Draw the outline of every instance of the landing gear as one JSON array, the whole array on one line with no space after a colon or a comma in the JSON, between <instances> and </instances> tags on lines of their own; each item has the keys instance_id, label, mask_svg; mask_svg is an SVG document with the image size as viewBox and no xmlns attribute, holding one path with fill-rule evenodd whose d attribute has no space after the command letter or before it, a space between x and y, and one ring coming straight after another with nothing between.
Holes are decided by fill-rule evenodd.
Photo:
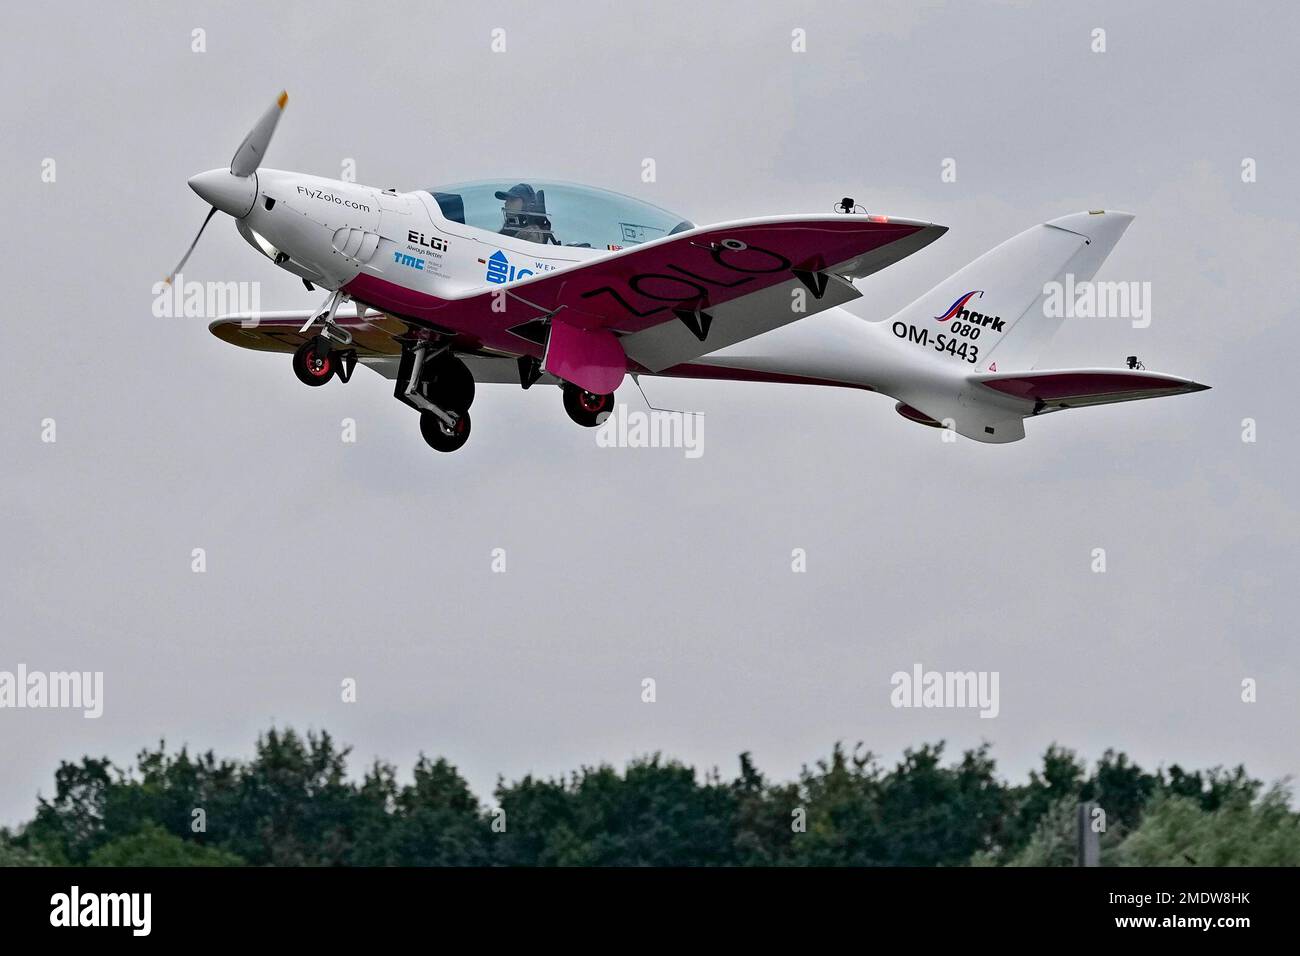
<instances>
[{"instance_id":1,"label":"landing gear","mask_svg":"<svg viewBox=\"0 0 1300 956\"><path fill-rule=\"evenodd\" d=\"M453 422L449 424L437 415L430 412L421 413L420 428L425 441L434 449L441 452L452 452L463 446L468 439L471 428L471 421L468 411L452 411Z\"/></svg>"},{"instance_id":2,"label":"landing gear","mask_svg":"<svg viewBox=\"0 0 1300 956\"><path fill-rule=\"evenodd\" d=\"M468 409L472 404L475 393L475 384L471 372L464 362L447 351L429 360L423 364L420 386L421 393L429 402L446 407Z\"/></svg>"},{"instance_id":3,"label":"landing gear","mask_svg":"<svg viewBox=\"0 0 1300 956\"><path fill-rule=\"evenodd\" d=\"M614 410L614 397L612 393L606 394L591 393L567 383L563 387L563 401L566 412L574 422L585 427L595 427L603 423Z\"/></svg>"},{"instance_id":4,"label":"landing gear","mask_svg":"<svg viewBox=\"0 0 1300 956\"><path fill-rule=\"evenodd\" d=\"M292 364L296 375L303 383L314 387L323 385L336 376L344 383L349 382L357 361L356 350L346 349L341 351L332 349L330 342L325 336L314 336L297 349L294 355Z\"/></svg>"},{"instance_id":5,"label":"landing gear","mask_svg":"<svg viewBox=\"0 0 1300 956\"><path fill-rule=\"evenodd\" d=\"M307 385L314 387L324 385L334 376L336 369L335 356L330 350L329 342L322 337L317 336L310 339L297 349L293 357L293 368L298 379Z\"/></svg>"},{"instance_id":6,"label":"landing gear","mask_svg":"<svg viewBox=\"0 0 1300 956\"><path fill-rule=\"evenodd\" d=\"M468 409L474 398L474 383L472 375L465 363L451 353L445 344L439 345L426 341L421 341L403 353L396 379L394 396L421 413L420 425L422 436L431 447L441 452L452 452L463 446L469 437L471 425Z\"/></svg>"}]
</instances>

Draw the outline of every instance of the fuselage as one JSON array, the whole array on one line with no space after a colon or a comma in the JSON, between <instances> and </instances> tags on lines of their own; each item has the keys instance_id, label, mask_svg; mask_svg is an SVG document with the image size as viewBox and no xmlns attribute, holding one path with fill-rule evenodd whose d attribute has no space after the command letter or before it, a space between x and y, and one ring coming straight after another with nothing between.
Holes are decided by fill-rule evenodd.
<instances>
[{"instance_id":1,"label":"fuselage","mask_svg":"<svg viewBox=\"0 0 1300 956\"><path fill-rule=\"evenodd\" d=\"M400 192L294 172L262 168L256 172L256 198L249 204L246 195L236 199L237 228L247 241L277 265L318 286L345 291L354 300L384 312L437 325L437 311L448 300L478 290L509 287L519 280L608 256L616 249L539 243L449 219L430 191ZM723 349L686 365L660 371L665 376L795 382L852 387L897 394L895 385L953 392L959 376L914 357L891 343L886 329L838 307L735 346ZM458 330L476 349L507 355L519 351L519 339L494 325Z\"/></svg>"}]
</instances>

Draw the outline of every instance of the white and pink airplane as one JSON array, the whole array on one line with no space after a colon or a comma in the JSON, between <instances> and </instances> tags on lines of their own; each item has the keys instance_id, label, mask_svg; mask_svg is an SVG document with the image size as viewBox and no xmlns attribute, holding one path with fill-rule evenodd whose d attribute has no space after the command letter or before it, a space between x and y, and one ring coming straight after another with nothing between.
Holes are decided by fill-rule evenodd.
<instances>
[{"instance_id":1,"label":"white and pink airplane","mask_svg":"<svg viewBox=\"0 0 1300 956\"><path fill-rule=\"evenodd\" d=\"M240 235L268 258L329 296L315 311L223 315L209 327L220 339L245 348L293 353L293 369L308 386L348 380L358 362L395 381L395 397L421 412L421 434L437 451L455 451L467 441L476 382L559 385L567 413L578 424L595 427L612 412L615 391L628 375L828 385L876 391L894 398L903 417L983 442L1004 443L1024 438L1024 419L1063 409L1197 391L1208 386L1136 368L1037 370L1033 362L1063 321L1044 308L1047 282L1090 281L1133 217L1123 212L1081 212L1032 227L974 261L883 323L865 320L839 307L861 295L853 283L927 246L947 230L937 224L859 213L850 199L836 213L749 219L701 227L659 207L605 190L550 181L471 182L403 193L260 166L288 96L282 93L241 144L229 166L195 175L188 183L212 208L173 277L217 210L234 217Z\"/></svg>"}]
</instances>

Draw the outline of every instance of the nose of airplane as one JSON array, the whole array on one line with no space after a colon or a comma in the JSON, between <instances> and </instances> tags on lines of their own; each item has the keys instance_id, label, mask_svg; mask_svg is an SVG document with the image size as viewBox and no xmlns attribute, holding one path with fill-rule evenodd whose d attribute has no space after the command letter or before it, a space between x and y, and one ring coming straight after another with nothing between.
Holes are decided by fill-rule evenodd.
<instances>
[{"instance_id":1,"label":"nose of airplane","mask_svg":"<svg viewBox=\"0 0 1300 956\"><path fill-rule=\"evenodd\" d=\"M217 168L195 175L188 180L188 184L198 196L215 208L237 219L242 218L250 212L256 200L257 192L256 173L241 177L233 175L228 168Z\"/></svg>"}]
</instances>

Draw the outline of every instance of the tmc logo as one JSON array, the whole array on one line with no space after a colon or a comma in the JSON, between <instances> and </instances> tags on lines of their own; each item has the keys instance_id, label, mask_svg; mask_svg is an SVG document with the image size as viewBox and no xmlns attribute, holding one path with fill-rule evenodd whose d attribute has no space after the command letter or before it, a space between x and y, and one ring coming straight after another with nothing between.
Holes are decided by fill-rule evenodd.
<instances>
[{"instance_id":1,"label":"tmc logo","mask_svg":"<svg viewBox=\"0 0 1300 956\"><path fill-rule=\"evenodd\" d=\"M990 316L968 309L967 305L972 298L984 296L983 290L973 290L959 297L953 303L947 311L940 315L933 318L937 321L945 322L959 316L963 320L975 325L991 327L993 332L1003 332L1004 320L1000 317Z\"/></svg>"},{"instance_id":2,"label":"tmc logo","mask_svg":"<svg viewBox=\"0 0 1300 956\"><path fill-rule=\"evenodd\" d=\"M396 263L421 271L424 271L425 261L415 256L400 252L393 252L393 258Z\"/></svg>"},{"instance_id":3,"label":"tmc logo","mask_svg":"<svg viewBox=\"0 0 1300 956\"><path fill-rule=\"evenodd\" d=\"M533 270L513 266L504 253L498 249L486 262L486 280L490 283L501 284L534 275Z\"/></svg>"}]
</instances>

